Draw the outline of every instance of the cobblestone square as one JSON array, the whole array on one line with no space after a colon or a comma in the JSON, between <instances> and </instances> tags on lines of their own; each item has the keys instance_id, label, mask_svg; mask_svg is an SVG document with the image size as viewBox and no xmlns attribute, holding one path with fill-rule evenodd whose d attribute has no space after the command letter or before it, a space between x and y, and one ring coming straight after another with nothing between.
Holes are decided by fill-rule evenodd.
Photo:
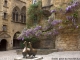
<instances>
[{"instance_id":1,"label":"cobblestone square","mask_svg":"<svg viewBox=\"0 0 80 60\"><path fill-rule=\"evenodd\" d=\"M38 55L35 57L43 57L43 59L41 60L59 60L61 59L66 60L70 60L68 59L75 60L73 59L78 60L80 60L80 51L62 51L60 52L54 52L50 54L46 55ZM21 55L17 55L16 50L12 50L8 51L0 51L0 60L14 60L14 58L21 57L23 56ZM26 60L27 60L27 59L26 58Z\"/></svg>"}]
</instances>

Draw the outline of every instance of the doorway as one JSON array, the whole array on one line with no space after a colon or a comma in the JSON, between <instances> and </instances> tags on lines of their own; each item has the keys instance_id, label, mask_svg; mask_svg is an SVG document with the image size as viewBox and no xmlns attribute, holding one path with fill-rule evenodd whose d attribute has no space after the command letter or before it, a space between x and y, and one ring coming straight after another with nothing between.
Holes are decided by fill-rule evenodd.
<instances>
[{"instance_id":1,"label":"doorway","mask_svg":"<svg viewBox=\"0 0 80 60\"><path fill-rule=\"evenodd\" d=\"M21 32L16 32L13 37L13 48L16 49L20 49L21 48L20 45L22 41L17 39L17 38L20 33Z\"/></svg>"},{"instance_id":2,"label":"doorway","mask_svg":"<svg viewBox=\"0 0 80 60\"><path fill-rule=\"evenodd\" d=\"M6 50L7 44L7 40L3 39L0 41L0 51L6 51L7 49Z\"/></svg>"}]
</instances>

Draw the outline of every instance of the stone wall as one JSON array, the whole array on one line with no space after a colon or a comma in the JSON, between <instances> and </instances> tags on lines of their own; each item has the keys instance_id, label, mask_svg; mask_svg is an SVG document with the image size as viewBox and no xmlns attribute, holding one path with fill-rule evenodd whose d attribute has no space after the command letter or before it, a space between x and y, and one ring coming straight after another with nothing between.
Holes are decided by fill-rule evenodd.
<instances>
[{"instance_id":1,"label":"stone wall","mask_svg":"<svg viewBox=\"0 0 80 60\"><path fill-rule=\"evenodd\" d=\"M54 38L48 37L49 38L42 39L40 44L40 48L45 49L55 49L55 36Z\"/></svg>"},{"instance_id":2,"label":"stone wall","mask_svg":"<svg viewBox=\"0 0 80 60\"><path fill-rule=\"evenodd\" d=\"M79 33L78 40L78 50L80 50L80 35Z\"/></svg>"},{"instance_id":3,"label":"stone wall","mask_svg":"<svg viewBox=\"0 0 80 60\"><path fill-rule=\"evenodd\" d=\"M80 34L76 32L78 32L79 31L73 32L71 32L67 33L69 32L63 33L62 34L63 31L67 31L67 29L63 30L62 32L59 32L61 33L57 36L56 37L55 44L55 48L59 50L60 52L60 50L63 51L71 51L74 50L72 51L80 50ZM68 5L73 1L69 0L63 0L65 1L61 0L53 0L55 1L52 0L51 3L55 6L50 8L52 9L50 10L54 10L56 7L56 11L58 11L55 15L54 13L54 17L53 15L54 19L57 19L66 20L66 16L70 15L72 13L69 12L68 14L64 14L64 12L60 13L62 12L57 10L59 8L60 8L64 10L65 10ZM79 9L79 11L80 11L80 10ZM80 13L79 12L79 14L80 14ZM79 17L79 19L80 19L80 18Z\"/></svg>"},{"instance_id":4,"label":"stone wall","mask_svg":"<svg viewBox=\"0 0 80 60\"><path fill-rule=\"evenodd\" d=\"M63 34L59 34L56 38L55 45L56 43L56 49L63 51L61 50L65 51L64 50L70 51L74 50L73 51L79 50L78 45L78 39L79 41L78 37L78 33L61 33Z\"/></svg>"}]
</instances>

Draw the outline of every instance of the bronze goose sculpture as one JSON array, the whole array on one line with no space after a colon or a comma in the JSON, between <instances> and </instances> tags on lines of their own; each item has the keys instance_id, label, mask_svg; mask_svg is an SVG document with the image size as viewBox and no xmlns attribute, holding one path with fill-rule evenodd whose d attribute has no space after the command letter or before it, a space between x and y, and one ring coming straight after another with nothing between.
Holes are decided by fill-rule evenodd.
<instances>
[{"instance_id":1,"label":"bronze goose sculpture","mask_svg":"<svg viewBox=\"0 0 80 60\"><path fill-rule=\"evenodd\" d=\"M31 54L33 58L34 56L35 58L35 56L37 53L37 49L32 48L32 46L31 42L29 42L30 50L28 53L30 58Z\"/></svg>"},{"instance_id":2,"label":"bronze goose sculpture","mask_svg":"<svg viewBox=\"0 0 80 60\"><path fill-rule=\"evenodd\" d=\"M25 40L23 44L25 44L25 46L23 50L22 51L23 58L27 58L27 55L30 50L30 48L27 48L27 42Z\"/></svg>"}]
</instances>

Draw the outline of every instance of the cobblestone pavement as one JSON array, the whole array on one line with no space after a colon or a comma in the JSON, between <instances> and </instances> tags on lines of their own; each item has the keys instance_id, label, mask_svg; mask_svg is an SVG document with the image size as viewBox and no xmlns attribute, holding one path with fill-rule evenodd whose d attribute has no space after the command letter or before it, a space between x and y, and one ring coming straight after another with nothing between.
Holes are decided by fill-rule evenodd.
<instances>
[{"instance_id":1,"label":"cobblestone pavement","mask_svg":"<svg viewBox=\"0 0 80 60\"><path fill-rule=\"evenodd\" d=\"M80 60L80 51L65 51L61 52L55 52L47 55L43 57L44 59L42 60Z\"/></svg>"},{"instance_id":2,"label":"cobblestone pavement","mask_svg":"<svg viewBox=\"0 0 80 60\"><path fill-rule=\"evenodd\" d=\"M9 51L0 51L0 60L15 60L13 59L19 56L16 54L16 50L11 50Z\"/></svg>"},{"instance_id":3,"label":"cobblestone pavement","mask_svg":"<svg viewBox=\"0 0 80 60\"><path fill-rule=\"evenodd\" d=\"M16 58L22 58L22 55L17 55L16 50L11 50L9 51L0 51L0 60L14 60ZM39 56L41 55L37 56L35 57L41 57ZM29 60L30 60L30 59L29 58Z\"/></svg>"},{"instance_id":4,"label":"cobblestone pavement","mask_svg":"<svg viewBox=\"0 0 80 60\"><path fill-rule=\"evenodd\" d=\"M74 60L75 59L75 60L80 60L80 51L64 51L64 52L55 52L47 55L37 55L37 57L43 57L43 59L42 60L60 60L60 58L66 58L61 60ZM22 55L18 55L16 54L16 50L10 50L10 51L0 51L0 60L14 60L14 58L16 58L16 57L22 57ZM74 58L74 59L69 59L69 58ZM66 59L67 58L67 59ZM27 60L27 59L26 60Z\"/></svg>"}]
</instances>

